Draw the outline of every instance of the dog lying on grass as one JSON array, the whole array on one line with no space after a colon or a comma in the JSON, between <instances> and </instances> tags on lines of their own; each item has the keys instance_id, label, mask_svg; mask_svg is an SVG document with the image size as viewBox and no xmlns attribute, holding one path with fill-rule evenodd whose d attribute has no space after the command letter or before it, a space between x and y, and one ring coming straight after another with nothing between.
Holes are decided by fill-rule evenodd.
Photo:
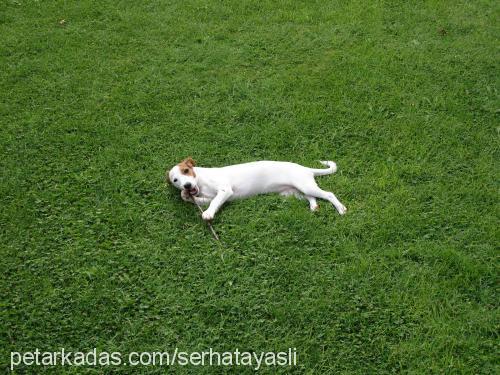
<instances>
[{"instance_id":1,"label":"dog lying on grass","mask_svg":"<svg viewBox=\"0 0 500 375\"><path fill-rule=\"evenodd\" d=\"M209 205L202 215L204 220L212 220L217 212L226 201L267 193L279 193L283 195L295 195L299 197L304 197L308 200L311 211L318 210L317 198L324 199L332 203L341 215L345 214L346 208L333 193L322 190L316 183L314 176L328 175L337 171L337 165L331 161L320 161L329 168L323 169L313 169L289 162L269 161L259 161L216 168L195 167L195 162L190 156L169 170L168 178L175 187L181 190L181 196L183 200L196 203L200 205Z\"/></svg>"}]
</instances>

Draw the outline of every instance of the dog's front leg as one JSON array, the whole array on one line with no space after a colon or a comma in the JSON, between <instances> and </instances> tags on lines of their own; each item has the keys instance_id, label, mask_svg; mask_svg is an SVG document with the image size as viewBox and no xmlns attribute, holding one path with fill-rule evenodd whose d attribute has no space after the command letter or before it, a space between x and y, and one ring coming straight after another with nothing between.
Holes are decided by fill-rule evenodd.
<instances>
[{"instance_id":1,"label":"dog's front leg","mask_svg":"<svg viewBox=\"0 0 500 375\"><path fill-rule=\"evenodd\" d=\"M229 198L233 193L232 189L229 187L218 190L217 194L210 204L207 210L203 211L202 218L205 220L212 220L219 209Z\"/></svg>"},{"instance_id":2,"label":"dog's front leg","mask_svg":"<svg viewBox=\"0 0 500 375\"><path fill-rule=\"evenodd\" d=\"M199 205L206 205L210 203L212 199L207 197L191 196L187 191L183 190L181 192L181 197L184 201L192 203L195 203Z\"/></svg>"},{"instance_id":3,"label":"dog's front leg","mask_svg":"<svg viewBox=\"0 0 500 375\"><path fill-rule=\"evenodd\" d=\"M191 197L194 199L195 203L201 206L204 205L209 205L212 200L212 198L204 197L200 197L194 196L196 197Z\"/></svg>"},{"instance_id":4,"label":"dog's front leg","mask_svg":"<svg viewBox=\"0 0 500 375\"><path fill-rule=\"evenodd\" d=\"M193 203L192 196L187 192L189 191L183 190L181 192L181 197L184 201Z\"/></svg>"}]
</instances>

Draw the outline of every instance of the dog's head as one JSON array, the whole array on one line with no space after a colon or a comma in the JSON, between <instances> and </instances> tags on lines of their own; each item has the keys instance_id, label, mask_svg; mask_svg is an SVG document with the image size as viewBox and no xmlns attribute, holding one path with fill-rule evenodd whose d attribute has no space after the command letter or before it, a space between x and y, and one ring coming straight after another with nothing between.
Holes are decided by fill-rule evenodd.
<instances>
[{"instance_id":1,"label":"dog's head","mask_svg":"<svg viewBox=\"0 0 500 375\"><path fill-rule=\"evenodd\" d=\"M184 160L172 168L168 173L168 178L171 183L177 188L181 190L185 190L191 195L195 196L199 194L199 188L197 182L197 178L196 174L194 170L195 162L190 156Z\"/></svg>"}]
</instances>

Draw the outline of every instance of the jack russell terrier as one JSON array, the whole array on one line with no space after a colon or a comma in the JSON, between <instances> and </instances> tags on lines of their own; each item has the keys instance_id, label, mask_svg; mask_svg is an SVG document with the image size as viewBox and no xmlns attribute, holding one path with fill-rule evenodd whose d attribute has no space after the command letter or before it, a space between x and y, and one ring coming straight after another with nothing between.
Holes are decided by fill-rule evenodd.
<instances>
[{"instance_id":1,"label":"jack russell terrier","mask_svg":"<svg viewBox=\"0 0 500 375\"><path fill-rule=\"evenodd\" d=\"M333 193L322 190L316 183L314 176L328 175L337 171L337 165L331 161L320 161L329 168L323 169L313 169L289 162L269 161L259 161L233 165L217 168L209 168L195 167L195 161L189 157L168 171L168 178L175 187L181 190L181 196L183 200L209 206L202 214L203 220L212 220L216 213L225 202L240 198L244 198L259 194L270 193L279 193L283 195L294 195L300 198L305 197L308 201L312 212L318 209L316 198L324 199L332 203L341 215L345 214L346 208Z\"/></svg>"}]
</instances>

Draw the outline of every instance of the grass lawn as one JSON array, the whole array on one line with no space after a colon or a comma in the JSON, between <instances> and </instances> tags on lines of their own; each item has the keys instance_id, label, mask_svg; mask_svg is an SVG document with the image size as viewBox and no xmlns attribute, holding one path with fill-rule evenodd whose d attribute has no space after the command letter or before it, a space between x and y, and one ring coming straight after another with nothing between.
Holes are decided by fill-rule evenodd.
<instances>
[{"instance_id":1,"label":"grass lawn","mask_svg":"<svg viewBox=\"0 0 500 375\"><path fill-rule=\"evenodd\" d=\"M492 373L498 369L498 245L499 34L500 5L493 1L75 1L0 0L0 242L1 246L0 317L1 369L9 369L11 351L87 351L93 348L113 352L181 350L264 351L298 350L298 366L263 368L261 372L321 374L418 373ZM183 202L177 190L165 186L164 171L190 154L202 166L218 166L261 159L292 161L319 169L318 159L335 160L340 170L334 175L316 179L324 189L333 191L349 210L341 218L329 203L321 201L319 213L309 213L307 202L271 195L226 204L213 223L223 242L215 243L194 205ZM256 373L251 367L61 367L19 367L17 373L166 373Z\"/></svg>"}]
</instances>

